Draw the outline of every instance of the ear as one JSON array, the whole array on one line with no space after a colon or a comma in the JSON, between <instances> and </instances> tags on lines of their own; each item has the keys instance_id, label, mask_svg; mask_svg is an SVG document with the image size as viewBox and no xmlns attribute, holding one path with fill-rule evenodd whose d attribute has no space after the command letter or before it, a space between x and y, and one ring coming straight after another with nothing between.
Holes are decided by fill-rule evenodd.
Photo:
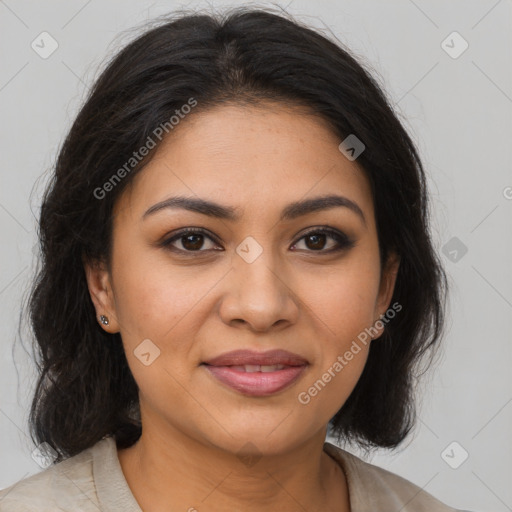
<instances>
[{"instance_id":1,"label":"ear","mask_svg":"<svg viewBox=\"0 0 512 512\"><path fill-rule=\"evenodd\" d=\"M109 333L115 333L120 331L115 306L115 301L111 281L111 277L105 263L96 261L93 262L83 261L89 292L96 311L96 317L102 328ZM103 325L100 320L101 315L107 316L109 322L108 325Z\"/></svg>"},{"instance_id":2,"label":"ear","mask_svg":"<svg viewBox=\"0 0 512 512\"><path fill-rule=\"evenodd\" d=\"M375 308L374 313L374 324L379 320L384 313L388 310L394 290L400 262L400 257L395 252L391 252L388 257L387 261L382 272L380 286ZM384 331L386 325L382 325L380 328L374 325L374 328L379 332L372 339L376 339L380 337ZM379 322L380 325L383 322Z\"/></svg>"}]
</instances>

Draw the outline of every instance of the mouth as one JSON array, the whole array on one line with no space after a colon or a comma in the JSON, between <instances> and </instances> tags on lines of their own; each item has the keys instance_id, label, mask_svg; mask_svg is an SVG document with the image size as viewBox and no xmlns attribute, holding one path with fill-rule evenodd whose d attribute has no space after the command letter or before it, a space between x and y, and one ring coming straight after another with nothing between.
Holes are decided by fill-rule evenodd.
<instances>
[{"instance_id":1,"label":"mouth","mask_svg":"<svg viewBox=\"0 0 512 512\"><path fill-rule=\"evenodd\" d=\"M226 366L222 367L227 367L237 371L251 373L257 372L268 373L277 371L291 367L286 365L281 364L269 365L252 365L246 364L248 365Z\"/></svg>"},{"instance_id":2,"label":"mouth","mask_svg":"<svg viewBox=\"0 0 512 512\"><path fill-rule=\"evenodd\" d=\"M220 355L201 364L216 381L242 394L249 396L269 396L289 387L299 379L309 365L306 359L296 354L281 350L277 350L260 353L245 350L241 350Z\"/></svg>"}]
</instances>

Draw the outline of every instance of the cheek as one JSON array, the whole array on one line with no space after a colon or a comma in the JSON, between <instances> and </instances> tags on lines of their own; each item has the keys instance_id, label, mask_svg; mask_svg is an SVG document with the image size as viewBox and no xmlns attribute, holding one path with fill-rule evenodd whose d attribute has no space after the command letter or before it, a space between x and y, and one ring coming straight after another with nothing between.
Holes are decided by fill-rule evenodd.
<instances>
[{"instance_id":1,"label":"cheek","mask_svg":"<svg viewBox=\"0 0 512 512\"><path fill-rule=\"evenodd\" d=\"M337 412L351 394L364 369L367 359L371 339L366 329L372 325L375 301L377 296L379 272L378 266L360 258L334 270L330 275L323 276L308 293L303 290L316 325L314 330L318 335L315 340L317 364L315 369L299 391L303 394L298 396L298 400L312 415L328 416L327 420Z\"/></svg>"},{"instance_id":2,"label":"cheek","mask_svg":"<svg viewBox=\"0 0 512 512\"><path fill-rule=\"evenodd\" d=\"M369 346L357 341L353 343L343 341L327 350L322 362L298 390L297 399L303 414L313 418L321 419L321 423L327 423L343 406L353 391L364 369L367 359Z\"/></svg>"},{"instance_id":3,"label":"cheek","mask_svg":"<svg viewBox=\"0 0 512 512\"><path fill-rule=\"evenodd\" d=\"M113 278L116 301L115 305L119 321L129 337L154 337L159 340L167 332L173 328L200 299L204 292L197 284L192 268L178 268L166 263L159 250L145 246L141 241L132 244L126 243L126 239L120 234L114 245L113 262Z\"/></svg>"},{"instance_id":4,"label":"cheek","mask_svg":"<svg viewBox=\"0 0 512 512\"><path fill-rule=\"evenodd\" d=\"M374 310L378 292L378 281L379 277L378 270L370 265L348 265L337 269L323 278L323 284L317 283L306 295L308 304L314 314L323 324L323 328L330 338L336 340L337 349L342 349L343 345L363 331L373 323Z\"/></svg>"},{"instance_id":5,"label":"cheek","mask_svg":"<svg viewBox=\"0 0 512 512\"><path fill-rule=\"evenodd\" d=\"M155 388L161 389L178 401L182 399L183 388L177 383L185 383L190 380L191 372L197 363L196 346L197 334L211 312L211 305L206 294L218 283L218 275L211 272L201 272L196 268L174 268L169 264L147 262L147 257L133 252L123 258L123 263L114 269L116 305L122 340L128 362L134 377L142 391Z\"/></svg>"}]
</instances>

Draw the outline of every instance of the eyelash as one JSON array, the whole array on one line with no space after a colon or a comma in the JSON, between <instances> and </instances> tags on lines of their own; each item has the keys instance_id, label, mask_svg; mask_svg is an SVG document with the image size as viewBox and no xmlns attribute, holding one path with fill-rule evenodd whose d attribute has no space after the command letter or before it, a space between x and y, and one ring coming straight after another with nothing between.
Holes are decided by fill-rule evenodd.
<instances>
[{"instance_id":1,"label":"eyelash","mask_svg":"<svg viewBox=\"0 0 512 512\"><path fill-rule=\"evenodd\" d=\"M343 233L327 228L314 228L301 236L293 245L295 245L304 238L314 234L324 234L329 236L335 240L338 244L338 246L332 249L326 250L305 250L308 252L322 254L330 254L350 249L355 245L355 241L351 239ZM181 255L190 255L194 257L202 255L201 253L209 252L217 249L201 250L194 251L178 249L171 246L173 242L188 235L195 234L204 235L218 245L221 245L218 241L201 228L184 228L170 238L163 241L160 245L165 248Z\"/></svg>"}]
</instances>

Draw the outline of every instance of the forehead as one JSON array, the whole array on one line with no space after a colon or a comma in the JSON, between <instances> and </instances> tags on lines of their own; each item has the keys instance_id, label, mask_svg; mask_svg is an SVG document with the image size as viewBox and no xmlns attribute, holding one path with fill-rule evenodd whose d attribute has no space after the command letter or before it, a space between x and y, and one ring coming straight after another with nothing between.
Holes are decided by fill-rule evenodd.
<instances>
[{"instance_id":1,"label":"forehead","mask_svg":"<svg viewBox=\"0 0 512 512\"><path fill-rule=\"evenodd\" d=\"M241 220L253 213L261 213L298 200L329 194L340 194L356 202L372 218L373 208L370 185L363 169L354 161L349 161L339 150L340 139L322 118L309 114L306 110L270 103L255 106L226 105L193 114L186 118L162 141L153 158L141 172L135 176L127 190L117 201L116 211L128 209L140 218L149 207L171 196L195 196L233 207Z\"/></svg>"}]
</instances>

